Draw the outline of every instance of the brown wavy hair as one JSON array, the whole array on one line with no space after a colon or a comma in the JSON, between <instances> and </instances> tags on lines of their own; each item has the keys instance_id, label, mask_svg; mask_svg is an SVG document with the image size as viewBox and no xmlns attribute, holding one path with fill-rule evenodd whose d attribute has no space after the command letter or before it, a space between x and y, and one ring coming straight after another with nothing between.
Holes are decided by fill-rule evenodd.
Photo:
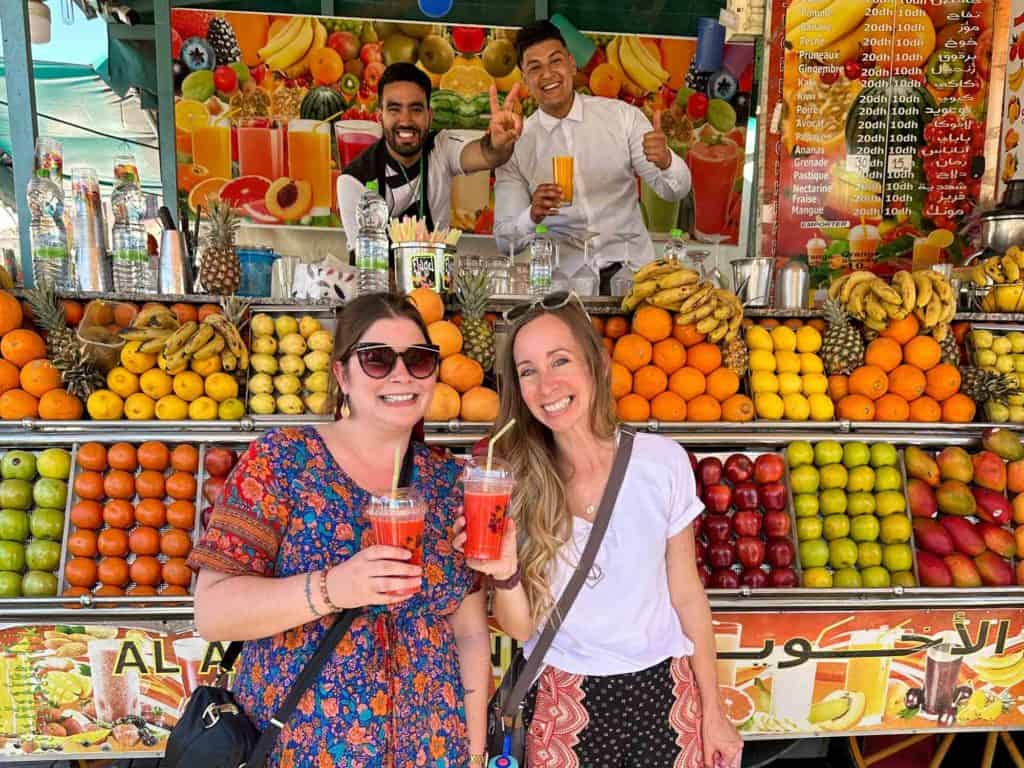
<instances>
[{"instance_id":1,"label":"brown wavy hair","mask_svg":"<svg viewBox=\"0 0 1024 768\"><path fill-rule=\"evenodd\" d=\"M556 469L557 453L553 433L533 416L522 396L514 353L516 336L531 322L545 315L552 315L567 325L579 346L593 381L593 400L590 406L590 428L597 439L613 439L618 426L614 401L611 394L610 359L586 312L573 301L564 307L552 310L536 307L515 323L498 361L498 370L501 381L501 402L497 425L503 425L514 418L516 423L495 447L495 452L511 464L517 482L510 509L518 529L518 556L522 573L522 582L528 598L532 616L535 621L549 612L554 603L551 587L552 567L562 548L572 537L572 515L568 506L564 481Z\"/></svg>"}]
</instances>

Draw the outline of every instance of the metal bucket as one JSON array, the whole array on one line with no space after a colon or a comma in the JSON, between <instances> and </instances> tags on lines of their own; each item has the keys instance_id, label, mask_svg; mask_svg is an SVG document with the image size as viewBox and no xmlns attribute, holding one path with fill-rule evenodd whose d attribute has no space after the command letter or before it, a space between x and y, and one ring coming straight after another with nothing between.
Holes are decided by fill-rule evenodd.
<instances>
[{"instance_id":1,"label":"metal bucket","mask_svg":"<svg viewBox=\"0 0 1024 768\"><path fill-rule=\"evenodd\" d=\"M745 306L754 308L767 307L771 304L771 288L775 259L768 257L735 259L730 262L733 274L733 282L736 294Z\"/></svg>"},{"instance_id":2,"label":"metal bucket","mask_svg":"<svg viewBox=\"0 0 1024 768\"><path fill-rule=\"evenodd\" d=\"M435 244L429 243L407 242L391 244L391 250L394 260L397 290L401 293L408 293L420 287L427 287L439 292L449 292L454 290L456 263L456 247L441 243Z\"/></svg>"}]
</instances>

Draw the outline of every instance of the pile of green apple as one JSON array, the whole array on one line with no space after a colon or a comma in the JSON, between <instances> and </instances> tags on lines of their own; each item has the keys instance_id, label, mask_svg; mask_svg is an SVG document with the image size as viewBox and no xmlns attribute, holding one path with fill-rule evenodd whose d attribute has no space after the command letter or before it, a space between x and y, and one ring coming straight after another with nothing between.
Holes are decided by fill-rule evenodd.
<instances>
[{"instance_id":1,"label":"pile of green apple","mask_svg":"<svg viewBox=\"0 0 1024 768\"><path fill-rule=\"evenodd\" d=\"M799 441L787 445L786 456L789 468L803 585L810 588L882 588L894 585L917 586L913 573L912 526L908 516L897 450L892 444L824 441L815 444Z\"/></svg>"},{"instance_id":2,"label":"pile of green apple","mask_svg":"<svg viewBox=\"0 0 1024 768\"><path fill-rule=\"evenodd\" d=\"M1024 390L1024 332L1012 331L1002 334L983 329L971 330L970 338L973 360L976 366L989 372L1000 373L1015 380L1020 388ZM1009 395L1005 404L994 401L990 401L984 404L987 419L993 422L1024 424L1024 394Z\"/></svg>"},{"instance_id":3,"label":"pile of green apple","mask_svg":"<svg viewBox=\"0 0 1024 768\"><path fill-rule=\"evenodd\" d=\"M58 595L58 581L56 573L59 569L71 459L67 450L51 447L39 453L19 450L7 451L0 460L0 571L0 597L46 597Z\"/></svg>"}]
</instances>

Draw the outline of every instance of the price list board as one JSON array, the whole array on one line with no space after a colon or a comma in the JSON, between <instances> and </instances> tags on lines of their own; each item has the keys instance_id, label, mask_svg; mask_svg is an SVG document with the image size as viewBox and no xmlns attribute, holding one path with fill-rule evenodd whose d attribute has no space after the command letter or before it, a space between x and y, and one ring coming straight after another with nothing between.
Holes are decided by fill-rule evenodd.
<instances>
[{"instance_id":1,"label":"price list board","mask_svg":"<svg viewBox=\"0 0 1024 768\"><path fill-rule=\"evenodd\" d=\"M977 206L985 168L984 147L995 10L992 0L795 0L775 6L771 27L781 32L770 39L767 98L770 120L765 157L762 255L808 260L814 285L822 285L848 269L870 268L884 275L903 269L962 259L966 243L959 233L965 216Z\"/></svg>"}]
</instances>

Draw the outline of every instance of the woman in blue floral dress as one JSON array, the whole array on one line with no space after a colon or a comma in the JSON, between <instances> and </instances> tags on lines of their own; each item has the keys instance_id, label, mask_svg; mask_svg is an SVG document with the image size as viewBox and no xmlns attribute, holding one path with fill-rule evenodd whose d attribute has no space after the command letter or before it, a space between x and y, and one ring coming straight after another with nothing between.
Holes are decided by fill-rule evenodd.
<instances>
[{"instance_id":1,"label":"woman in blue floral dress","mask_svg":"<svg viewBox=\"0 0 1024 768\"><path fill-rule=\"evenodd\" d=\"M339 609L363 609L280 735L267 766L289 768L344 766L355 768L459 768L483 764L490 663L489 638L483 594L474 588L475 578L449 540L462 504L457 464L450 456L410 441L413 428L423 418L434 389L438 356L414 307L403 300L377 295L357 299L342 313L337 333L334 372L342 394L343 417L329 425L275 429L251 445L234 470L189 563L199 571L195 608L197 628L208 640L246 640L234 686L237 699L260 729L272 718ZM365 512L370 496L390 489L395 449L413 451L412 484L427 502L422 567L409 564L407 550L375 545Z\"/></svg>"}]
</instances>

